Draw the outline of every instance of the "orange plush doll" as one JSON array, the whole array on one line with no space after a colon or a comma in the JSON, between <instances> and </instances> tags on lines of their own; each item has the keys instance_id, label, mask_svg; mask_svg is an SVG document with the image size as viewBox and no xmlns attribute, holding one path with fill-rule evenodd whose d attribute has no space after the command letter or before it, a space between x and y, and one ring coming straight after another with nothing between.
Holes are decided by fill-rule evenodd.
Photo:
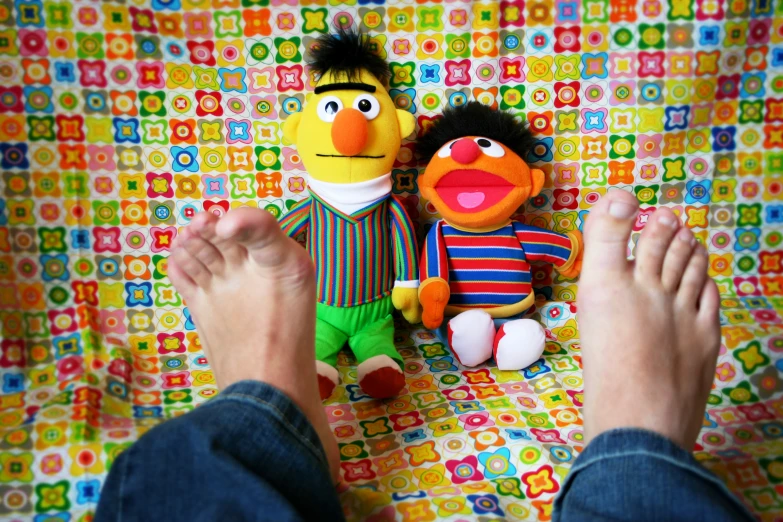
<instances>
[{"instance_id":1,"label":"orange plush doll","mask_svg":"<svg viewBox=\"0 0 783 522\"><path fill-rule=\"evenodd\" d=\"M531 282L531 262L551 263L566 278L576 277L581 269L583 246L581 233L577 230L563 234L515 221L510 218L528 199L540 193L546 176L541 170L529 167L525 159L536 142L526 125L510 114L492 109L476 101L445 110L443 115L418 142L417 148L428 165L419 183L422 195L432 203L443 218L432 226L427 235L421 257L419 298L423 308L423 321L426 327L437 330L462 365L475 366L493 357L501 370L520 370L542 357L546 333L538 322L520 318L535 300Z\"/></svg>"}]
</instances>

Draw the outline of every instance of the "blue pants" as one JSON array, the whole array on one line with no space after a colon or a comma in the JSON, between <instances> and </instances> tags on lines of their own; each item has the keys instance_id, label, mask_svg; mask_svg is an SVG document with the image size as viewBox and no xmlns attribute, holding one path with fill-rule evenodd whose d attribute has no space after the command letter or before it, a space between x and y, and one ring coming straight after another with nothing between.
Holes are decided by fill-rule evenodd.
<instances>
[{"instance_id":1,"label":"blue pants","mask_svg":"<svg viewBox=\"0 0 783 522\"><path fill-rule=\"evenodd\" d=\"M280 391L262 382L242 381L226 388L217 398L184 415L152 429L118 457L112 467L101 494L95 521L147 522L151 520L195 522L267 520L275 522L301 520L330 521L344 520L340 504L329 474L325 455L316 433L299 409ZM690 454L665 438L644 430L622 429L601 434L579 455L555 503L553 521L666 521L709 522L754 520L749 513L715 476L702 468Z\"/></svg>"}]
</instances>

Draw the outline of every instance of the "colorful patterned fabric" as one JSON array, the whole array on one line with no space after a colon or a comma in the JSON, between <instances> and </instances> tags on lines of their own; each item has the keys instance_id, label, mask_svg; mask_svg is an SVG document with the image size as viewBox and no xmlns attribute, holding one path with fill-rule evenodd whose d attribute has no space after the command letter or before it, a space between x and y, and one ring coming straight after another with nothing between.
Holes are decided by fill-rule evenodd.
<instances>
[{"instance_id":1,"label":"colorful patterned fabric","mask_svg":"<svg viewBox=\"0 0 783 522\"><path fill-rule=\"evenodd\" d=\"M571 238L566 235L517 222L510 223L496 230L483 232L472 232L458 229L442 220L436 223L429 231L422 251L421 262L422 280L432 277L441 278L450 284L450 305L466 308L492 308L515 305L525 300L533 292L532 285L531 262L539 261L549 263L561 269L570 259L572 250Z\"/></svg>"},{"instance_id":2,"label":"colorful patterned fabric","mask_svg":"<svg viewBox=\"0 0 783 522\"><path fill-rule=\"evenodd\" d=\"M305 173L295 148L283 142L280 123L303 104L313 86L302 58L308 45L334 23L354 23L374 33L378 49L392 65L391 94L398 107L415 112L422 128L447 104L476 99L525 116L540 138L532 159L547 172L548 184L523 210L523 222L563 233L581 227L590 208L609 187L632 191L642 203L633 242L655 206L669 206L710 250L710 272L722 290L723 345L696 455L765 520L783 516L782 464L783 432L783 232L783 4L766 0L511 0L495 1L309 0L300 6L289 0L139 0L125 3L57 0L0 0L0 427L0 518L88 520L105 474L120 451L161 420L185 413L217 392L188 311L166 277L166 260L173 237L200 209L221 213L241 204L262 207L280 216L306 193ZM461 368L430 332L400 324L396 337L408 381L399 398L381 402L362 397L349 356L340 357L341 384L326 409L343 454L343 502L350 519L449 520L502 516L509 519L548 520L553 497L583 444L580 412L583 385L574 298L579 284L560 280L547 266L532 268L540 305L533 315L549 331L545 359L522 372ZM418 195L413 144L405 142L392 172L393 189L420 230L438 216Z\"/></svg>"},{"instance_id":3,"label":"colorful patterned fabric","mask_svg":"<svg viewBox=\"0 0 783 522\"><path fill-rule=\"evenodd\" d=\"M318 302L331 306L347 307L366 304L390 295L395 281L418 281L417 246L412 224L404 208L396 196L385 197L349 215L331 205L311 190L311 196L294 207L280 222L283 231L293 238L303 232L307 232L307 248L315 265L316 281L316 293Z\"/></svg>"}]
</instances>

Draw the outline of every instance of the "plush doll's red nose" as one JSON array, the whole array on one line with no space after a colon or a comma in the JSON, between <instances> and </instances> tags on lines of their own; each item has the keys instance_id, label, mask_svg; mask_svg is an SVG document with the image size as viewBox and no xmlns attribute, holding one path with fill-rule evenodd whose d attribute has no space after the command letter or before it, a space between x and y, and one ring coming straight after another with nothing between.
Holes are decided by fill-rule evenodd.
<instances>
[{"instance_id":1,"label":"plush doll's red nose","mask_svg":"<svg viewBox=\"0 0 783 522\"><path fill-rule=\"evenodd\" d=\"M363 114L358 110L351 108L346 108L338 112L333 122L331 132L332 141L334 146L339 153L345 156L354 156L360 154L364 148L366 144L368 136L368 126L367 121Z\"/></svg>"},{"instance_id":2,"label":"plush doll's red nose","mask_svg":"<svg viewBox=\"0 0 783 522\"><path fill-rule=\"evenodd\" d=\"M477 159L480 153L480 147L471 139L467 138L463 138L454 143L451 148L451 157L456 161L462 164L467 164L471 163Z\"/></svg>"}]
</instances>

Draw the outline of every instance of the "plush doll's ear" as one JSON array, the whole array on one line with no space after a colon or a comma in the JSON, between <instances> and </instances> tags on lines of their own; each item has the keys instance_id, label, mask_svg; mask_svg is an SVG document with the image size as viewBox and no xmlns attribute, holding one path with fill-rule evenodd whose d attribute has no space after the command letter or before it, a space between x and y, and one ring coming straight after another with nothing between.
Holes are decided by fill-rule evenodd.
<instances>
[{"instance_id":1,"label":"plush doll's ear","mask_svg":"<svg viewBox=\"0 0 783 522\"><path fill-rule=\"evenodd\" d=\"M406 138L412 134L415 129L415 125L416 121L414 115L407 111L399 109L397 109L396 112L399 127L400 131L400 138L402 139Z\"/></svg>"},{"instance_id":2,"label":"plush doll's ear","mask_svg":"<svg viewBox=\"0 0 783 522\"><path fill-rule=\"evenodd\" d=\"M530 170L532 181L532 189L529 197L533 197L538 195L542 189L545 181L545 174L542 170L538 169L532 169Z\"/></svg>"},{"instance_id":3,"label":"plush doll's ear","mask_svg":"<svg viewBox=\"0 0 783 522\"><path fill-rule=\"evenodd\" d=\"M298 131L299 124L301 120L302 114L301 112L297 112L290 115L285 121L283 125L283 133L286 140L290 143L295 145Z\"/></svg>"}]
</instances>

